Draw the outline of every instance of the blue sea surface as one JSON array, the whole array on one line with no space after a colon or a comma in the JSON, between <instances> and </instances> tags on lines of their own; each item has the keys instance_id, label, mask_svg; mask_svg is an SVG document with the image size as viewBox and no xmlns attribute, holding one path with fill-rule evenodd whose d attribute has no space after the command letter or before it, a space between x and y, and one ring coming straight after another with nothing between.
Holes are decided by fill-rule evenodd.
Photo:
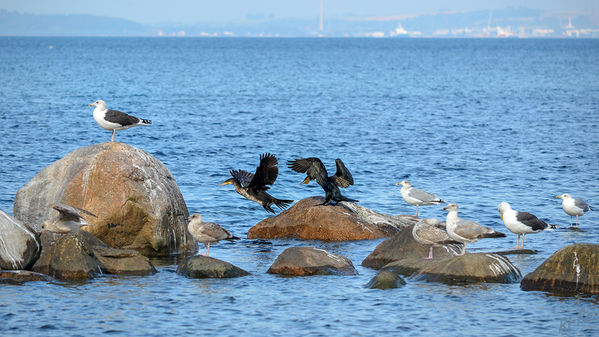
<instances>
[{"instance_id":1,"label":"blue sea surface","mask_svg":"<svg viewBox=\"0 0 599 337\"><path fill-rule=\"evenodd\" d=\"M100 128L93 119L89 103L102 98L108 106L153 121L153 125L118 132L116 139L147 151L165 163L176 178L191 214L196 211L241 237L254 225L269 215L258 205L242 198L229 186L219 186L234 168L254 172L260 153L271 152L279 158L279 178L270 191L275 197L298 200L323 193L317 184L299 185L304 176L288 170L284 162L299 157L319 156L331 172L336 158L341 158L352 173L356 184L341 192L360 201L363 206L388 214L414 214L416 209L403 201L396 183L402 179L460 205L460 216L508 233L506 238L482 240L467 247L472 252L505 250L515 245L516 237L502 225L496 205L508 200L514 209L533 213L559 228L526 237L526 248L540 250L538 255L513 255L509 257L525 276L561 247L574 243L599 243L599 211L590 211L580 219L583 232L568 231L569 219L555 195L571 193L599 207L599 40L559 39L370 39L118 38L0 38L0 209L11 213L16 191L45 167L78 148L110 140L110 132ZM485 284L453 286L408 279L405 287L383 291L363 287L377 272L359 264L383 239L346 242L283 240L260 242L245 239L235 243L221 243L211 248L211 255L252 272L251 276L234 279L189 279L175 274L176 258L157 261L159 274L143 277L100 277L82 284L33 282L20 286L0 285L0 336L83 336L106 335L149 336L179 335L332 336L426 335L451 336L599 336L599 299L595 296L560 297L541 292L521 292L519 284ZM349 258L360 273L355 276L280 277L265 273L279 254L290 246L315 246ZM440 206L421 207L421 217L446 217Z\"/></svg>"}]
</instances>

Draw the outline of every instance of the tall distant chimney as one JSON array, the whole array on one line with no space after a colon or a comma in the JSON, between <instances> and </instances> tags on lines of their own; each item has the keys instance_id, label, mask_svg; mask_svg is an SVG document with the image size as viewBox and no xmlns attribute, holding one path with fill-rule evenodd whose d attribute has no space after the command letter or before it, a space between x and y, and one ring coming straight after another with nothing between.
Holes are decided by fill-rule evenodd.
<instances>
[{"instance_id":1,"label":"tall distant chimney","mask_svg":"<svg viewBox=\"0 0 599 337\"><path fill-rule=\"evenodd\" d=\"M320 0L320 30L322 33L323 29L323 0Z\"/></svg>"}]
</instances>

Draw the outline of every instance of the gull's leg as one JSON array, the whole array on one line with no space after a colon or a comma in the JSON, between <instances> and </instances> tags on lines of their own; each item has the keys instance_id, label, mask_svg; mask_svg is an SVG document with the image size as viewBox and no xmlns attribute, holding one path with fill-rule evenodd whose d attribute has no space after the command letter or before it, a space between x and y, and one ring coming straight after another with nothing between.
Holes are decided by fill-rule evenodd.
<instances>
[{"instance_id":1,"label":"gull's leg","mask_svg":"<svg viewBox=\"0 0 599 337\"><path fill-rule=\"evenodd\" d=\"M207 256L209 256L210 243L207 244L208 247Z\"/></svg>"},{"instance_id":2,"label":"gull's leg","mask_svg":"<svg viewBox=\"0 0 599 337\"><path fill-rule=\"evenodd\" d=\"M416 205L417 206L416 217L418 217L418 213L419 207L420 206Z\"/></svg>"},{"instance_id":3,"label":"gull's leg","mask_svg":"<svg viewBox=\"0 0 599 337\"><path fill-rule=\"evenodd\" d=\"M523 233L522 236L522 241L520 249L523 249L524 245L525 233Z\"/></svg>"},{"instance_id":4,"label":"gull's leg","mask_svg":"<svg viewBox=\"0 0 599 337\"><path fill-rule=\"evenodd\" d=\"M113 143L115 139L115 135L116 131L114 130L112 130L112 136L111 140Z\"/></svg>"},{"instance_id":5,"label":"gull's leg","mask_svg":"<svg viewBox=\"0 0 599 337\"><path fill-rule=\"evenodd\" d=\"M512 249L518 249L519 247L520 238L520 234L518 234L517 241L517 243L515 247L512 247Z\"/></svg>"},{"instance_id":6,"label":"gull's leg","mask_svg":"<svg viewBox=\"0 0 599 337\"><path fill-rule=\"evenodd\" d=\"M461 253L458 255L462 256L460 255L465 255L466 247L466 243L463 243L463 247Z\"/></svg>"},{"instance_id":7,"label":"gull's leg","mask_svg":"<svg viewBox=\"0 0 599 337\"><path fill-rule=\"evenodd\" d=\"M433 246L431 245L429 251L429 255L427 256L429 257L423 258L427 260L429 259L433 259Z\"/></svg>"}]
</instances>

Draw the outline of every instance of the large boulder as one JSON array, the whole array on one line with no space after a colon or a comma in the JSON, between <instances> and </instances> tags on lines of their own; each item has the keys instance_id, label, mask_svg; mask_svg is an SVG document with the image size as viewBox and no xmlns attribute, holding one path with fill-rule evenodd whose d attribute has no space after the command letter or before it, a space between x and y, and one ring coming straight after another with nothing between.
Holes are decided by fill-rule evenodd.
<instances>
[{"instance_id":1,"label":"large boulder","mask_svg":"<svg viewBox=\"0 0 599 337\"><path fill-rule=\"evenodd\" d=\"M20 270L30 268L39 256L41 248L37 235L24 224L3 211L0 211L0 270Z\"/></svg>"},{"instance_id":2,"label":"large boulder","mask_svg":"<svg viewBox=\"0 0 599 337\"><path fill-rule=\"evenodd\" d=\"M289 247L278 256L267 272L273 274L278 274L288 276L334 275L356 275L357 272L350 260L344 257L332 254L324 250L310 247Z\"/></svg>"},{"instance_id":3,"label":"large boulder","mask_svg":"<svg viewBox=\"0 0 599 337\"><path fill-rule=\"evenodd\" d=\"M97 218L85 216L87 221L97 225L86 228L109 246L117 248L134 249L147 256L162 256L196 250L197 244L186 230L187 208L175 179L165 165L147 152L123 143L107 142L77 149L39 172L36 176L17 192L13 212L15 217L33 226L37 232L41 232L41 224L52 216L51 204L58 202L85 209L95 214Z\"/></svg>"},{"instance_id":4,"label":"large boulder","mask_svg":"<svg viewBox=\"0 0 599 337\"><path fill-rule=\"evenodd\" d=\"M59 280L81 280L90 279L102 274L131 275L147 275L157 272L147 257L134 250L118 249L109 247L90 233L81 230L73 233L58 235L45 231L41 234L42 252L40 257L31 270L51 276ZM59 236L55 240L54 236Z\"/></svg>"},{"instance_id":5,"label":"large boulder","mask_svg":"<svg viewBox=\"0 0 599 337\"><path fill-rule=\"evenodd\" d=\"M521 282L521 289L528 291L531 290L537 290L546 291L558 294L574 294L578 293L595 294L599 294L599 244L594 244L580 243L567 246L557 251L532 272L526 275Z\"/></svg>"},{"instance_id":6,"label":"large boulder","mask_svg":"<svg viewBox=\"0 0 599 337\"><path fill-rule=\"evenodd\" d=\"M449 284L466 283L478 283L482 282L491 283L513 283L518 282L521 278L521 274L517 267L506 257L501 255L484 253L475 253L443 259L430 264L422 269L413 276L414 278L430 282L440 282Z\"/></svg>"},{"instance_id":7,"label":"large boulder","mask_svg":"<svg viewBox=\"0 0 599 337\"><path fill-rule=\"evenodd\" d=\"M231 278L251 275L246 271L227 262L223 261L208 256L198 255L186 259L183 263L179 265L176 272L181 275L191 278Z\"/></svg>"},{"instance_id":8,"label":"large boulder","mask_svg":"<svg viewBox=\"0 0 599 337\"><path fill-rule=\"evenodd\" d=\"M431 261L455 256L460 253L462 244L449 244L432 248L434 260L424 260L423 258L428 257L430 246L421 244L414 239L412 233L413 225L410 225L397 234L379 244L372 253L367 256L361 263L362 266L375 269L379 269L392 262L407 259L412 261L410 265L415 263L421 266L427 265Z\"/></svg>"},{"instance_id":9,"label":"large boulder","mask_svg":"<svg viewBox=\"0 0 599 337\"><path fill-rule=\"evenodd\" d=\"M290 208L276 216L264 219L249 230L247 238L254 239L297 238L307 240L339 241L352 240L373 239L390 236L396 233L402 228L414 223L416 220L410 216L393 216L381 214L351 202L341 202L337 205L321 206L325 199L321 197L311 197L299 201Z\"/></svg>"}]
</instances>

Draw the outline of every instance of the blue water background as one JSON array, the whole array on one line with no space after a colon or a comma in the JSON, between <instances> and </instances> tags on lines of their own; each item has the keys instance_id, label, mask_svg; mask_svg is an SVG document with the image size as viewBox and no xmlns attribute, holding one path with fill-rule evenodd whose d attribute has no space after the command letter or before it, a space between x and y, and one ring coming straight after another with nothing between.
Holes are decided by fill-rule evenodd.
<instances>
[{"instance_id":1,"label":"blue water background","mask_svg":"<svg viewBox=\"0 0 599 337\"><path fill-rule=\"evenodd\" d=\"M110 140L110 133L96 126L89 103L102 98L109 106L153 121L153 125L117 132L117 140L144 149L165 163L177 180L190 212L198 212L242 237L268 214L258 205L241 198L228 186L218 186L232 169L255 170L262 152L272 152L280 159L280 176L271 191L274 196L297 200L323 192L315 183L300 186L303 176L288 169L283 163L297 157L318 156L332 172L335 158L342 158L353 174L356 184L342 192L369 208L388 214L408 214L416 211L402 200L395 183L403 179L460 205L460 215L508 233L507 238L482 240L467 247L472 252L503 250L515 245L515 236L502 227L496 207L501 200L559 226L558 230L527 236L526 247L540 251L538 255L509 256L525 275L561 247L576 242L599 243L599 212L593 210L580 219L584 232L567 231L569 220L555 196L567 192L584 198L599 209L599 40L380 39L24 38L0 38L0 209L11 213L15 192L43 168L78 148ZM521 335L599 335L597 297L560 297L541 292L522 292L517 284L492 284L453 286L409 280L405 287L387 291L363 288L377 272L359 264L382 240L328 243L316 241L272 240L270 244L244 240L234 244L224 243L211 247L211 255L250 271L253 276L228 280L192 280L176 275L174 260L157 261L159 273L145 277L102 277L83 284L29 283L23 286L0 286L0 333L5 336L122 335L136 336L181 335L319 335L323 336L424 335L516 336ZM291 246L316 246L350 258L360 275L287 278L266 274L266 270L283 250ZM440 206L421 207L421 216L445 218Z\"/></svg>"}]
</instances>

